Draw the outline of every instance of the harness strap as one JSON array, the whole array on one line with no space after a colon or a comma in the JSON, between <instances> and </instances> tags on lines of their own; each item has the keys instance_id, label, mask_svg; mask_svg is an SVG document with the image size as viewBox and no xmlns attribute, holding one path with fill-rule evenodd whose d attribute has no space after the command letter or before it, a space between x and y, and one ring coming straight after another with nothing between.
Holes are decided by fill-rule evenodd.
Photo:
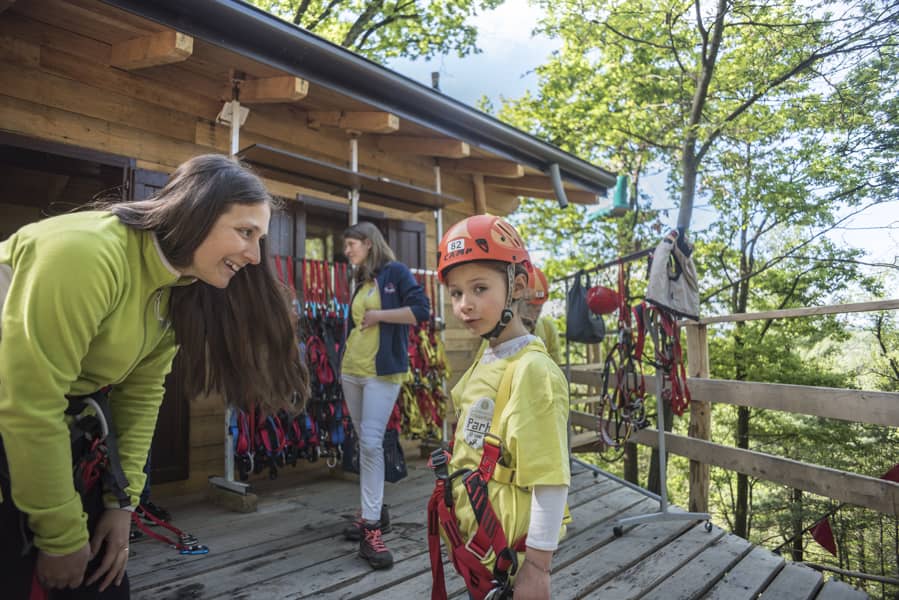
<instances>
[{"instance_id":1,"label":"harness strap","mask_svg":"<svg viewBox=\"0 0 899 600\"><path fill-rule=\"evenodd\" d=\"M82 490L87 491L101 479L107 490L113 493L122 509L131 505L130 497L126 491L129 483L122 468L118 450L117 437L108 400L109 387L107 387L87 396L69 397L69 406L65 412L72 416L80 415L89 406L94 408L101 430L100 436L96 431L90 431L79 426L83 419L76 419L73 434L79 435L76 430L81 430L90 443L87 455L76 466L76 485L80 483L84 486Z\"/></svg>"},{"instance_id":2,"label":"harness strap","mask_svg":"<svg viewBox=\"0 0 899 600\"><path fill-rule=\"evenodd\" d=\"M132 520L136 527L150 537L173 547L178 550L181 555L193 555L206 554L209 552L208 547L199 543L196 537L181 530L170 523L157 517L145 509L141 509L144 516L154 522L155 524L171 531L176 537L172 538L154 531L145 525L137 512L132 513Z\"/></svg>"},{"instance_id":3,"label":"harness strap","mask_svg":"<svg viewBox=\"0 0 899 600\"><path fill-rule=\"evenodd\" d=\"M526 535L510 545L489 499L488 484L492 481L508 484L515 482L515 470L502 465L502 441L499 436L500 418L511 397L511 389L517 361L513 361L506 367L497 392L490 429L484 438L481 459L477 470L461 470L450 475L447 470L451 454L441 449L435 450L428 463L438 478L428 506L428 540L433 583L431 600L444 600L446 596L445 578L440 551L439 528L445 531L450 547L450 556L456 571L462 576L469 591L477 600L482 600L497 588L505 593L511 592L510 579L518 570L517 552L525 551ZM452 481L460 476L477 522L477 530L466 543L459 528L452 496ZM481 561L492 553L496 556L492 573Z\"/></svg>"}]
</instances>

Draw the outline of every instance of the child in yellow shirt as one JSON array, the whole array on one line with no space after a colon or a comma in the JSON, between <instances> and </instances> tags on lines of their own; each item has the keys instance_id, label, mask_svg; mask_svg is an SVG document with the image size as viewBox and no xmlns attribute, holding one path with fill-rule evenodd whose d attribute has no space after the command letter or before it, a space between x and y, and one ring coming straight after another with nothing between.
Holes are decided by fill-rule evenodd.
<instances>
[{"instance_id":1,"label":"child in yellow shirt","mask_svg":"<svg viewBox=\"0 0 899 600\"><path fill-rule=\"evenodd\" d=\"M453 563L474 599L511 597L514 581L516 598L549 598L551 560L561 535L570 476L567 436L568 402L566 380L540 340L528 333L519 315L531 268L527 251L517 231L501 218L485 215L471 216L449 229L440 244L438 275L451 297L454 314L469 331L486 339L489 345L451 392L458 419L451 457L439 450L430 459L439 480L429 506L429 547L434 578L432 598L446 598L437 531L438 522Z\"/></svg>"}]
</instances>

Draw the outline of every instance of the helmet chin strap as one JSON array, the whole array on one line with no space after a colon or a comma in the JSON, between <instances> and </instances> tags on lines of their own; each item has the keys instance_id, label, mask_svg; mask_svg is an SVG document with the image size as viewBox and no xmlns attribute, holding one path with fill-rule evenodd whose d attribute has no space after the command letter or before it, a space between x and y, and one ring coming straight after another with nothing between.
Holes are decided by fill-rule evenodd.
<instances>
[{"instance_id":1,"label":"helmet chin strap","mask_svg":"<svg viewBox=\"0 0 899 600\"><path fill-rule=\"evenodd\" d=\"M501 314L500 319L493 329L480 337L488 341L499 337L505 328L511 321L514 315L511 308L513 300L513 289L515 277L515 264L509 263L506 270L507 276L507 293L505 306Z\"/></svg>"}]
</instances>

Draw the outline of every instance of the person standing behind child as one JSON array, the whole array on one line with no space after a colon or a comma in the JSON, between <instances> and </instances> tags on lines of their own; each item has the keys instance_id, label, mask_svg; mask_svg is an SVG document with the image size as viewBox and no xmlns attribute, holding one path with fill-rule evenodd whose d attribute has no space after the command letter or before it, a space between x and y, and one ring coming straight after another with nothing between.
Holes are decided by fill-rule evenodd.
<instances>
[{"instance_id":1,"label":"person standing behind child","mask_svg":"<svg viewBox=\"0 0 899 600\"><path fill-rule=\"evenodd\" d=\"M439 481L429 504L429 532L435 532L438 520L454 565L465 581L470 595L474 599L511 597L513 582L515 599L549 599L551 561L562 533L570 475L567 435L568 406L567 385L563 373L547 354L543 343L525 329L520 310L528 286L529 256L518 233L503 219L486 214L467 218L449 229L441 242L438 259L438 276L449 292L454 314L470 332L486 339L489 346L461 378L451 393L458 420L451 456L438 449L430 459ZM434 584L431 598L446 598L437 533L428 535ZM451 490L451 506L445 492L447 484ZM483 503L485 485L488 501Z\"/></svg>"},{"instance_id":2,"label":"person standing behind child","mask_svg":"<svg viewBox=\"0 0 899 600\"><path fill-rule=\"evenodd\" d=\"M541 314L543 306L549 297L549 290L548 281L543 271L535 266L533 270L533 277L529 277L529 292L527 301L522 308L522 322L527 330L541 339L546 347L547 352L556 364L562 364L561 347L558 328L552 318Z\"/></svg>"},{"instance_id":3,"label":"person standing behind child","mask_svg":"<svg viewBox=\"0 0 899 600\"><path fill-rule=\"evenodd\" d=\"M360 222L344 231L344 254L355 269L355 289L351 305L350 330L341 364L342 387L349 411L360 442L360 485L361 507L360 517L344 530L344 538L360 543L359 555L375 569L387 568L393 565L393 558L381 536L389 526L389 516L383 502L385 474L383 443L386 427L408 368L408 348L409 326L428 319L430 310L428 299L408 268L398 261L376 226L368 222Z\"/></svg>"}]
</instances>

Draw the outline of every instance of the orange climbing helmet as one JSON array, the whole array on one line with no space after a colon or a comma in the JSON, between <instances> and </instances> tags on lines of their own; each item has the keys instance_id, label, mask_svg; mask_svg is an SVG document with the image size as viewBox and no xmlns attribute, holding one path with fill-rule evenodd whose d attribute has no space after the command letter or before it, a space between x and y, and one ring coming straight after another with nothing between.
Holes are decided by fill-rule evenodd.
<instances>
[{"instance_id":1,"label":"orange climbing helmet","mask_svg":"<svg viewBox=\"0 0 899 600\"><path fill-rule=\"evenodd\" d=\"M528 303L535 306L542 306L548 300L549 290L548 281L546 276L542 270L534 265L533 272L529 276L529 296Z\"/></svg>"},{"instance_id":2,"label":"orange climbing helmet","mask_svg":"<svg viewBox=\"0 0 899 600\"><path fill-rule=\"evenodd\" d=\"M465 219L454 225L445 233L440 243L437 266L438 278L441 283L445 283L445 273L449 268L472 261L491 260L514 264L522 264L529 273L529 280L532 268L527 250L522 239L515 229L504 219L491 215L475 215Z\"/></svg>"}]
</instances>

